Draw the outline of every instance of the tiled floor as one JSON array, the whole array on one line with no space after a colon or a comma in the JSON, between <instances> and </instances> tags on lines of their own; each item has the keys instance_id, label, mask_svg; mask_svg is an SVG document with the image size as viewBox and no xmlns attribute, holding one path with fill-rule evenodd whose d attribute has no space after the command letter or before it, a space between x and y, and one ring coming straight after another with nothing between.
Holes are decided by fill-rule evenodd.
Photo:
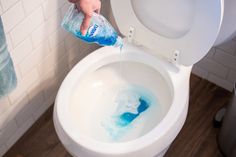
<instances>
[{"instance_id":1,"label":"tiled floor","mask_svg":"<svg viewBox=\"0 0 236 157\"><path fill-rule=\"evenodd\" d=\"M189 111L187 119L185 125L165 156L166 157L222 157L222 156L217 147L216 139L219 129L212 128L212 120L214 116L218 109L225 105L229 101L230 93L222 89L207 81L192 75L191 78L191 83ZM3 157L72 157L65 149L62 145L57 136L53 125L52 116L52 108L50 108L31 128Z\"/></svg>"}]
</instances>

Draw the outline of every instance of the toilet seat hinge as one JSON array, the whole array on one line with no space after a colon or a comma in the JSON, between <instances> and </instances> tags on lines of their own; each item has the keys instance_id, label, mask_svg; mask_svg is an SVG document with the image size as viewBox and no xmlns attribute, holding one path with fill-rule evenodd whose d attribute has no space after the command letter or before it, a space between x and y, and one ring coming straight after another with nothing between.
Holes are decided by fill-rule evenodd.
<instances>
[{"instance_id":1,"label":"toilet seat hinge","mask_svg":"<svg viewBox=\"0 0 236 157\"><path fill-rule=\"evenodd\" d=\"M133 39L134 31L134 27L129 26L131 27L129 27L128 38L128 42L131 43Z\"/></svg>"},{"instance_id":2,"label":"toilet seat hinge","mask_svg":"<svg viewBox=\"0 0 236 157\"><path fill-rule=\"evenodd\" d=\"M175 50L172 55L172 63L176 65L178 65L179 64L180 52L179 50Z\"/></svg>"}]
</instances>

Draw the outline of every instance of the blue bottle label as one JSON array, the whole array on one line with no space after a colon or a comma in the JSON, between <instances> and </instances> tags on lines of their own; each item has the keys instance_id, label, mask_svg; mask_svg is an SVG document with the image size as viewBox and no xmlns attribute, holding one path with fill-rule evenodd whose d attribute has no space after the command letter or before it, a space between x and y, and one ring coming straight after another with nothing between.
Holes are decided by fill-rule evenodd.
<instances>
[{"instance_id":1,"label":"blue bottle label","mask_svg":"<svg viewBox=\"0 0 236 157\"><path fill-rule=\"evenodd\" d=\"M99 31L99 26L97 24L93 24L95 25L91 25L88 29L88 33L87 31L88 37L91 37L96 36Z\"/></svg>"}]
</instances>

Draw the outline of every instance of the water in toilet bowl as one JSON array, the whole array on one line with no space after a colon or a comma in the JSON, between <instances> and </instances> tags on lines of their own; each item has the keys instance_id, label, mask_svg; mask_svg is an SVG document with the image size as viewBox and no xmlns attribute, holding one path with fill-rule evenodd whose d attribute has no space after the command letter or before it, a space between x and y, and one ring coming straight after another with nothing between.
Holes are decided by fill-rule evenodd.
<instances>
[{"instance_id":1,"label":"water in toilet bowl","mask_svg":"<svg viewBox=\"0 0 236 157\"><path fill-rule=\"evenodd\" d=\"M161 75L152 68L144 64L135 62L127 62L125 61L121 62L117 61L106 65L84 75L74 86L69 105L69 112L70 122L75 131L75 136L83 135L92 139L99 141L112 143L115 142L123 142L133 140L145 135L148 132L155 128L156 125L161 121L168 110L171 99L166 99L171 92L165 92L169 89L167 84ZM120 64L121 68L123 74L120 73Z\"/></svg>"}]
</instances>

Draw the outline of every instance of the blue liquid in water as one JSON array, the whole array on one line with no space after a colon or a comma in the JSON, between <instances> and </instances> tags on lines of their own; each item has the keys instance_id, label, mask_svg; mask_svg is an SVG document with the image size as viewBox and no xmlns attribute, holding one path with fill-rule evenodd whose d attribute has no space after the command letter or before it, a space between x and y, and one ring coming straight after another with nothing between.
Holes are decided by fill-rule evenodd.
<instances>
[{"instance_id":1,"label":"blue liquid in water","mask_svg":"<svg viewBox=\"0 0 236 157\"><path fill-rule=\"evenodd\" d=\"M136 114L130 112L126 112L121 115L120 116L118 122L117 120L117 125L123 127L128 125L135 119L143 112L148 109L150 105L145 100L141 98L139 98L140 106L139 104L137 111L139 112Z\"/></svg>"},{"instance_id":2,"label":"blue liquid in water","mask_svg":"<svg viewBox=\"0 0 236 157\"><path fill-rule=\"evenodd\" d=\"M152 109L156 108L157 102L156 97L148 90L144 88L137 86L133 85L135 86L130 86L126 88L122 89L119 90L114 102L110 102L112 103L110 104L114 103L115 108L113 112L106 119L101 122L102 127L105 129L111 140L118 141L122 139L128 132L133 130L138 125L144 125L145 122L152 119L148 119L149 114Z\"/></svg>"}]
</instances>

